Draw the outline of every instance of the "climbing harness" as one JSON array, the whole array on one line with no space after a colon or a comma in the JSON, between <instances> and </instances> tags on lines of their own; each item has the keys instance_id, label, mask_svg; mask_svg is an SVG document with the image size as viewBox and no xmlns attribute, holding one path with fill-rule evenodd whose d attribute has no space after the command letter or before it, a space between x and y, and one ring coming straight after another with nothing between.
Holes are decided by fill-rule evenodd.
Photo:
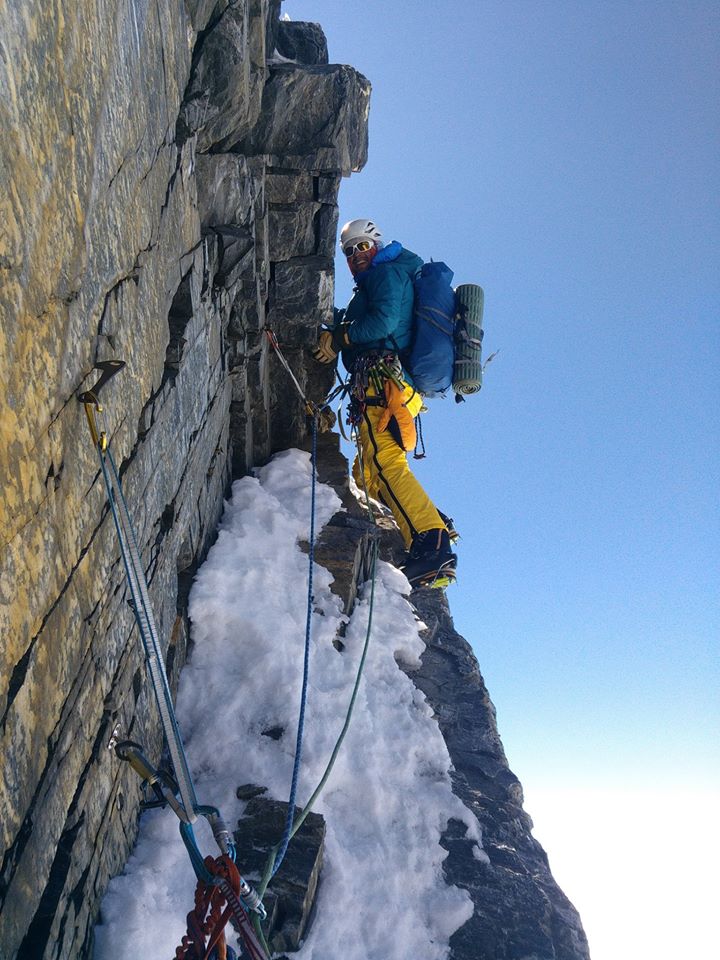
<instances>
[{"instance_id":1,"label":"climbing harness","mask_svg":"<svg viewBox=\"0 0 720 960\"><path fill-rule=\"evenodd\" d=\"M235 851L233 838L216 808L198 804L175 714L161 647L156 628L143 565L135 533L106 431L98 428L96 415L103 412L98 397L103 386L125 366L124 361L107 361L96 365L102 375L91 389L78 395L78 399L84 406L93 443L97 453L110 507L112 513L131 597L131 604L143 645L149 673L172 766L172 773L155 769L145 756L140 745L130 741L111 741L119 758L128 761L142 779L144 796L152 789L155 798L150 805L169 805L179 818L181 835L190 856L204 898L209 888L211 892L208 902L217 908L221 901L227 905L210 931L218 944L225 941L222 931L228 919L232 922L252 960L265 960L266 956L250 924L249 913L264 918L266 914L261 899L241 877L235 882L234 873L228 869L210 869L202 858L195 839L192 825L201 816L208 822L222 855L219 859L234 865ZM213 944L204 953L192 946L192 952L178 953L179 960L207 960ZM192 938L190 927L198 918L197 909L188 915L188 936ZM217 927L224 916L222 927Z\"/></svg>"},{"instance_id":2,"label":"climbing harness","mask_svg":"<svg viewBox=\"0 0 720 960\"><path fill-rule=\"evenodd\" d=\"M367 406L385 406L384 386L386 380L390 380L402 391L406 386L402 379L402 367L396 353L370 353L356 358L347 386L350 402L348 406L347 422L352 432L357 430L362 422Z\"/></svg>"}]
</instances>

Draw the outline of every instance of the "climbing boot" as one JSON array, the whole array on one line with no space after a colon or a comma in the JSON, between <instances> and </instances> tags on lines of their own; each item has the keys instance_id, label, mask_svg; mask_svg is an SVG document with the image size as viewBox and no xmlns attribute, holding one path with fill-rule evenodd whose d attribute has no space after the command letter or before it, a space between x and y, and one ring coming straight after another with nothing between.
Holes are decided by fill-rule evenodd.
<instances>
[{"instance_id":1,"label":"climbing boot","mask_svg":"<svg viewBox=\"0 0 720 960\"><path fill-rule=\"evenodd\" d=\"M440 516L447 529L451 543L455 544L461 537L459 533L455 528L453 518L447 516L442 511L438 510Z\"/></svg>"},{"instance_id":2,"label":"climbing boot","mask_svg":"<svg viewBox=\"0 0 720 960\"><path fill-rule=\"evenodd\" d=\"M447 587L456 580L457 556L451 552L449 532L441 528L423 532L414 538L405 563L401 568L413 588L424 586L439 588Z\"/></svg>"}]
</instances>

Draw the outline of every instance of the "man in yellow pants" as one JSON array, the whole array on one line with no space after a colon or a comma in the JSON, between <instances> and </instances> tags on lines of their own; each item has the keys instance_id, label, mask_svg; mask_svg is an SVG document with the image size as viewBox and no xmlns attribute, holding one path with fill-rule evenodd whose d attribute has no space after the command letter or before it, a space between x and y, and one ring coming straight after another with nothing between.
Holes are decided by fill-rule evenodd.
<instances>
[{"instance_id":1,"label":"man in yellow pants","mask_svg":"<svg viewBox=\"0 0 720 960\"><path fill-rule=\"evenodd\" d=\"M416 446L415 420L422 406L422 398L411 385L397 355L411 343L413 327L414 279L423 261L396 241L385 245L380 231L372 220L358 219L343 226L340 243L356 283L354 294L335 326L322 332L313 356L322 363L333 363L341 351L344 365L351 373L352 408L358 425L364 478L370 496L383 502L393 513L408 549L407 559L403 569L412 586L445 587L456 579L457 556L451 551L449 532L444 519L410 470L406 454ZM361 487L363 478L357 461L352 472Z\"/></svg>"}]
</instances>

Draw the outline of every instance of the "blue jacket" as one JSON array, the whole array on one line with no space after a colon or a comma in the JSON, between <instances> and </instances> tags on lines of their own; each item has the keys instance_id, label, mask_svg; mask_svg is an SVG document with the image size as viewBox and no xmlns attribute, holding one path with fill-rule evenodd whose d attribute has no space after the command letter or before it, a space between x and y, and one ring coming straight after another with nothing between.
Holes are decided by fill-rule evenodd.
<instances>
[{"instance_id":1,"label":"blue jacket","mask_svg":"<svg viewBox=\"0 0 720 960\"><path fill-rule=\"evenodd\" d=\"M412 339L414 294L413 279L424 263L421 258L405 248L397 241L393 241L378 252L373 259L369 269L355 276L356 287L344 315L344 322L349 323L348 333L352 345L341 353L346 369L351 369L354 361L358 356L374 350L399 352L409 346Z\"/></svg>"}]
</instances>

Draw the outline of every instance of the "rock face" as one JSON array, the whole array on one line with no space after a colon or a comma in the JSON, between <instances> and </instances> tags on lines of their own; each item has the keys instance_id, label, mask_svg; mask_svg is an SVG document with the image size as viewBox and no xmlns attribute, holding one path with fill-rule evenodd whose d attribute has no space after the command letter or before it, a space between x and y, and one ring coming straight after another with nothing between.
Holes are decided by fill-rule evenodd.
<instances>
[{"instance_id":1,"label":"rock face","mask_svg":"<svg viewBox=\"0 0 720 960\"><path fill-rule=\"evenodd\" d=\"M571 960L588 957L588 945L578 915L551 876L546 854L530 833L532 822L523 809L522 787L508 766L498 732L494 709L470 645L454 630L445 595L427 588L413 592L412 600L427 629L423 637L427 646L420 669L410 674L434 709L454 765L453 790L477 816L483 830L483 846L490 862L484 865L472 860L464 834L464 825L451 820L443 842L450 853L443 867L448 881L468 890L476 907L473 917L451 937L451 956L457 960L476 957L503 960L532 957Z\"/></svg>"},{"instance_id":2,"label":"rock face","mask_svg":"<svg viewBox=\"0 0 720 960\"><path fill-rule=\"evenodd\" d=\"M150 696L104 486L77 394L94 383L96 361L121 358L127 365L102 391L103 419L131 508L173 689L187 648L186 596L194 572L211 543L229 482L285 447L308 443L303 406L269 347L265 327L273 328L306 394L319 399L331 385L331 371L305 368L318 325L331 319L339 182L366 161L369 82L349 67L330 64L319 27L279 21L280 0L146 0L44 4L32 0L0 8L3 55L0 61L0 379L4 393L0 426L0 956L13 960L89 958L99 900L110 877L122 869L135 837L139 796L138 778L106 749L113 732L140 742L154 761L161 751L158 717ZM454 957L585 957L575 917L555 887L521 808L519 786L507 769L496 732L478 742L492 762L458 766L458 793L479 806L498 864L494 873L454 874L454 836L448 831L449 875L470 889L478 907L471 935L485 952L463 948L464 927L453 946ZM368 523L357 509L329 532L325 551L345 567L346 602L352 603ZM421 677L450 739L454 734L443 689L433 689L435 647L450 629L441 610ZM336 440L322 440L323 469L344 487ZM464 652L441 657L478 691ZM458 757L474 752L472 739L460 742Z\"/></svg>"},{"instance_id":3,"label":"rock face","mask_svg":"<svg viewBox=\"0 0 720 960\"><path fill-rule=\"evenodd\" d=\"M132 509L172 683L185 658L187 635L184 607L189 583L213 536L231 478L305 437L304 410L270 351L263 327L273 326L305 387L305 347L331 313L339 179L365 162L369 82L347 67L321 66L319 31L279 23L279 1L140 3L6 4L0 13L3 147L0 198L0 367L3 390L0 455L0 759L0 956L29 959L89 956L92 925L105 884L123 865L135 837L138 779L105 749L116 725L157 759L161 745L102 481L76 393L94 383L93 363L121 357L128 365L103 391L104 422ZM312 64L268 64L278 43L287 57L312 52ZM295 97L312 93L313 114L304 119ZM307 389L324 392L322 377ZM292 113L292 131L281 132Z\"/></svg>"}]
</instances>

